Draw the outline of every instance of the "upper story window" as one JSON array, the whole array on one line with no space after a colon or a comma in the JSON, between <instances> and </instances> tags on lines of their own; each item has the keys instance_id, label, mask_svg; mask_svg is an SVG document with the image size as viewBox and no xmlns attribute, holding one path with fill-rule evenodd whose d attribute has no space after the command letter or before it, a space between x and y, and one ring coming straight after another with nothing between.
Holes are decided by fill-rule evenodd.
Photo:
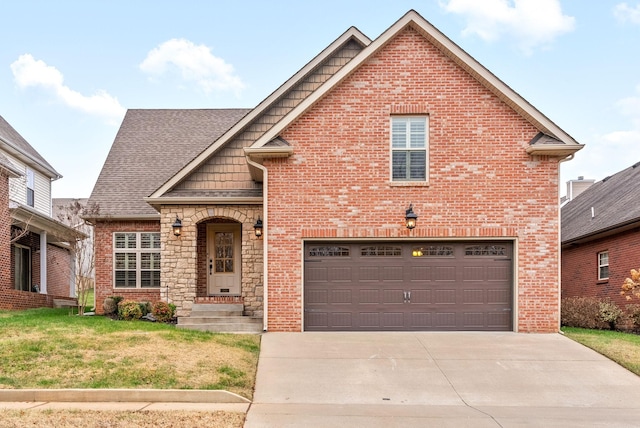
<instances>
[{"instance_id":1,"label":"upper story window","mask_svg":"<svg viewBox=\"0 0 640 428\"><path fill-rule=\"evenodd\" d=\"M34 171L28 168L26 170L26 181L27 193L26 198L28 206L34 207L35 203L35 182Z\"/></svg>"},{"instance_id":2,"label":"upper story window","mask_svg":"<svg viewBox=\"0 0 640 428\"><path fill-rule=\"evenodd\" d=\"M125 232L121 233L114 233L114 286L117 288L139 288L160 287L160 233L148 232Z\"/></svg>"},{"instance_id":3,"label":"upper story window","mask_svg":"<svg viewBox=\"0 0 640 428\"><path fill-rule=\"evenodd\" d=\"M427 174L426 172L428 135L427 131L428 127L428 118L425 116L398 116L392 118L392 131L391 140L392 162L392 181L426 181Z\"/></svg>"},{"instance_id":4,"label":"upper story window","mask_svg":"<svg viewBox=\"0 0 640 428\"><path fill-rule=\"evenodd\" d=\"M608 251L598 252L598 280L605 280L609 278L609 256Z\"/></svg>"}]
</instances>

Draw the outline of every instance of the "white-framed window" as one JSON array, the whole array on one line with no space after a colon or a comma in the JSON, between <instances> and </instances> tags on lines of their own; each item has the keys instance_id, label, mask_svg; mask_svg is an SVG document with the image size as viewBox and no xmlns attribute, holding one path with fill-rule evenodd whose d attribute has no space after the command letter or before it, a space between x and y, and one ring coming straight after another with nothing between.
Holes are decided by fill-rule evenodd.
<instances>
[{"instance_id":1,"label":"white-framed window","mask_svg":"<svg viewBox=\"0 0 640 428\"><path fill-rule=\"evenodd\" d=\"M12 245L14 269L14 289L22 291L32 291L31 280L31 249L25 246L14 244Z\"/></svg>"},{"instance_id":2,"label":"white-framed window","mask_svg":"<svg viewBox=\"0 0 640 428\"><path fill-rule=\"evenodd\" d=\"M392 181L416 181L425 182L427 179L427 157L428 135L428 116L396 116L391 118L391 175Z\"/></svg>"},{"instance_id":3,"label":"white-framed window","mask_svg":"<svg viewBox=\"0 0 640 428\"><path fill-rule=\"evenodd\" d=\"M160 287L160 233L152 232L117 232L113 234L114 270L114 288L155 288Z\"/></svg>"},{"instance_id":4,"label":"white-framed window","mask_svg":"<svg viewBox=\"0 0 640 428\"><path fill-rule=\"evenodd\" d=\"M35 203L35 180L34 171L27 167L26 172L26 185L27 191L26 200L28 206L34 207Z\"/></svg>"},{"instance_id":5,"label":"white-framed window","mask_svg":"<svg viewBox=\"0 0 640 428\"><path fill-rule=\"evenodd\" d=\"M605 280L609 278L609 256L608 251L603 251L598 253L598 280Z\"/></svg>"}]
</instances>

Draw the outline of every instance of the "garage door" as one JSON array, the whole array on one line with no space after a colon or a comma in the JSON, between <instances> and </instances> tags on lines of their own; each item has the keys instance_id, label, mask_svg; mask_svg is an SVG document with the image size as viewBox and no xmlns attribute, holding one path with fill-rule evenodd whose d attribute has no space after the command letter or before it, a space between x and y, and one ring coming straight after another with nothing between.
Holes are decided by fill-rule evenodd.
<instances>
[{"instance_id":1,"label":"garage door","mask_svg":"<svg viewBox=\"0 0 640 428\"><path fill-rule=\"evenodd\" d=\"M306 331L399 331L403 330L436 331L462 331L466 330L503 331L512 330L512 242L474 242L374 243L306 243L305 248L304 324Z\"/></svg>"}]
</instances>

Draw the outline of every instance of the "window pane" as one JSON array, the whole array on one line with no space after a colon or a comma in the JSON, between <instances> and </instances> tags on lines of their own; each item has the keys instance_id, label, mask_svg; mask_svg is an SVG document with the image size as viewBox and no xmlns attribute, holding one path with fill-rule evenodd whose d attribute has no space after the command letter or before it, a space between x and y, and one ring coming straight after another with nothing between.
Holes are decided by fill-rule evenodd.
<instances>
[{"instance_id":1,"label":"window pane","mask_svg":"<svg viewBox=\"0 0 640 428\"><path fill-rule=\"evenodd\" d=\"M156 271L142 271L141 274L141 287L160 287L160 272Z\"/></svg>"},{"instance_id":2,"label":"window pane","mask_svg":"<svg viewBox=\"0 0 640 428\"><path fill-rule=\"evenodd\" d=\"M423 118L413 118L410 122L410 148L426 148L426 120Z\"/></svg>"},{"instance_id":3,"label":"window pane","mask_svg":"<svg viewBox=\"0 0 640 428\"><path fill-rule=\"evenodd\" d=\"M394 151L392 155L392 176L393 180L407 180L407 151Z\"/></svg>"},{"instance_id":4,"label":"window pane","mask_svg":"<svg viewBox=\"0 0 640 428\"><path fill-rule=\"evenodd\" d=\"M609 277L609 268L608 266L604 266L600 268L599 279L605 279Z\"/></svg>"},{"instance_id":5,"label":"window pane","mask_svg":"<svg viewBox=\"0 0 640 428\"><path fill-rule=\"evenodd\" d=\"M160 233L141 233L141 247L146 249L150 248L159 249L160 247Z\"/></svg>"},{"instance_id":6,"label":"window pane","mask_svg":"<svg viewBox=\"0 0 640 428\"><path fill-rule=\"evenodd\" d=\"M115 271L115 286L120 287L135 288L136 284L136 271Z\"/></svg>"},{"instance_id":7,"label":"window pane","mask_svg":"<svg viewBox=\"0 0 640 428\"><path fill-rule=\"evenodd\" d=\"M115 233L115 247L119 248L136 249L136 233Z\"/></svg>"},{"instance_id":8,"label":"window pane","mask_svg":"<svg viewBox=\"0 0 640 428\"><path fill-rule=\"evenodd\" d=\"M392 121L392 148L406 148L407 144L406 119L394 118Z\"/></svg>"},{"instance_id":9,"label":"window pane","mask_svg":"<svg viewBox=\"0 0 640 428\"><path fill-rule=\"evenodd\" d=\"M410 179L415 180L426 180L426 152L422 151L409 151L410 159Z\"/></svg>"}]
</instances>

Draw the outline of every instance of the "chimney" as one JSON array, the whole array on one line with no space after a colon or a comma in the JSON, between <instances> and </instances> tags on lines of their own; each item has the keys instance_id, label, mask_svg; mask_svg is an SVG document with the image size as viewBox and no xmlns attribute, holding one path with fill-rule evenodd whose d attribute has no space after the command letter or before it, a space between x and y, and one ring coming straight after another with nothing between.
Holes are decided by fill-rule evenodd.
<instances>
[{"instance_id":1,"label":"chimney","mask_svg":"<svg viewBox=\"0 0 640 428\"><path fill-rule=\"evenodd\" d=\"M567 185L566 201L572 200L580 194L586 190L595 183L595 179L584 179L584 176L579 176L577 180L568 180Z\"/></svg>"}]
</instances>

